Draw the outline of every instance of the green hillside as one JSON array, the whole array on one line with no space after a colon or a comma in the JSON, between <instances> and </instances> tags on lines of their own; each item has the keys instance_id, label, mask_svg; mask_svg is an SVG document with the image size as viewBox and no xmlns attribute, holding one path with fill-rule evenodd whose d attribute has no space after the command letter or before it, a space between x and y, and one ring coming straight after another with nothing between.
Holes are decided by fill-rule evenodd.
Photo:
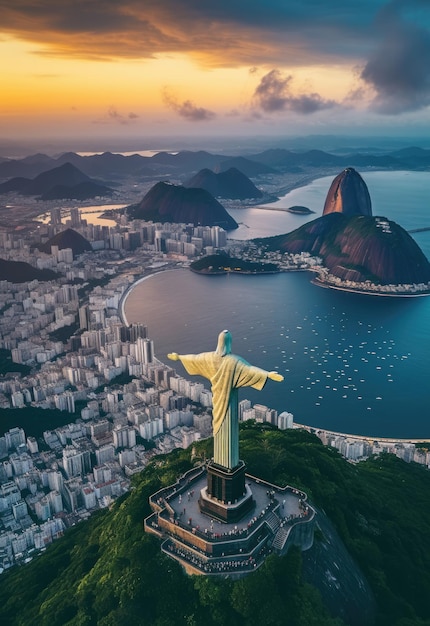
<instances>
[{"instance_id":1,"label":"green hillside","mask_svg":"<svg viewBox=\"0 0 430 626\"><path fill-rule=\"evenodd\" d=\"M198 273L207 274L215 274L232 272L245 274L270 273L279 272L278 266L272 263L264 263L254 262L232 257L222 254L208 255L194 261L190 265L190 269Z\"/></svg>"},{"instance_id":2,"label":"green hillside","mask_svg":"<svg viewBox=\"0 0 430 626\"><path fill-rule=\"evenodd\" d=\"M158 626L226 626L281 625L320 626L353 623L364 626L359 614L350 621L330 616L318 591L305 580L304 557L294 549L282 558L272 557L256 572L236 582L186 576L177 563L162 554L158 540L143 533L142 520L149 513L148 496L162 486L173 483L176 476L191 467L191 449L159 457L134 480L134 488L110 509L100 512L71 530L28 565L0 576L0 621L9 626L77 626L95 624L99 626L143 625ZM423 467L405 463L389 455L356 465L348 464L335 450L323 446L316 437L302 431L283 431L248 424L241 430L241 455L248 464L249 472L280 484L290 483L306 490L312 502L331 519L350 552L368 579L376 599L376 626L424 626L430 624L430 606L426 598L430 588L430 473ZM195 445L198 456L210 455L211 440ZM316 543L325 544L324 532L316 531Z\"/></svg>"}]
</instances>

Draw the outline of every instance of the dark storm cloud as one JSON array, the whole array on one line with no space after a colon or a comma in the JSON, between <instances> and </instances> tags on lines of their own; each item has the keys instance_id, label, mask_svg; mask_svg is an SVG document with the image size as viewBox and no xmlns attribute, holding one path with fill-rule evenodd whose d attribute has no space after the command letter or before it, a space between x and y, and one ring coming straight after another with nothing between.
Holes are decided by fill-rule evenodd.
<instances>
[{"instance_id":1,"label":"dark storm cloud","mask_svg":"<svg viewBox=\"0 0 430 626\"><path fill-rule=\"evenodd\" d=\"M177 113L181 117L189 121L194 122L207 121L211 120L215 117L215 113L202 107L199 107L189 100L179 102L176 97L172 95L166 90L162 93L164 104L169 108Z\"/></svg>"},{"instance_id":2,"label":"dark storm cloud","mask_svg":"<svg viewBox=\"0 0 430 626\"><path fill-rule=\"evenodd\" d=\"M319 94L314 93L294 95L291 90L292 76L283 76L279 70L273 69L262 78L254 93L254 105L266 113L270 113L287 110L302 114L311 114L323 109L331 108L336 105L335 101L323 99Z\"/></svg>"},{"instance_id":3,"label":"dark storm cloud","mask_svg":"<svg viewBox=\"0 0 430 626\"><path fill-rule=\"evenodd\" d=\"M361 0L351 3L340 0L331 0L329 5L318 0L269 0L263 3L259 0L158 0L91 0L0 0L1 31L43 45L45 54L61 54L86 58L149 58L161 53L177 52L194 53L200 61L215 65L261 64L286 62L286 52L290 64L303 64L341 56L345 58L360 58L368 48L371 35L370 25L385 0Z\"/></svg>"},{"instance_id":4,"label":"dark storm cloud","mask_svg":"<svg viewBox=\"0 0 430 626\"><path fill-rule=\"evenodd\" d=\"M194 60L209 67L231 66L263 67L342 65L362 65L361 80L376 93L372 107L380 112L393 113L416 110L428 105L430 97L430 0L332 0L328 3L318 0L228 0L112 0L0 0L0 37L14 36L39 45L35 50L39 54L101 60L126 58L143 60L176 53L190 54ZM333 105L332 100L324 100L316 93L293 95L287 78L273 77L256 92L255 99L261 111L267 112L285 109L311 113ZM175 104L177 112L188 119L209 119L212 113L187 102Z\"/></svg>"},{"instance_id":5,"label":"dark storm cloud","mask_svg":"<svg viewBox=\"0 0 430 626\"><path fill-rule=\"evenodd\" d=\"M375 90L376 94L373 104L373 108L380 113L394 114L422 109L430 104L430 30L422 25L411 23L406 12L401 10L407 8L405 2L398 1L389 3L380 14L377 23L382 36L380 43L370 57L361 74L362 79ZM415 7L425 6L429 8L429 4L424 2L414 2Z\"/></svg>"}]
</instances>

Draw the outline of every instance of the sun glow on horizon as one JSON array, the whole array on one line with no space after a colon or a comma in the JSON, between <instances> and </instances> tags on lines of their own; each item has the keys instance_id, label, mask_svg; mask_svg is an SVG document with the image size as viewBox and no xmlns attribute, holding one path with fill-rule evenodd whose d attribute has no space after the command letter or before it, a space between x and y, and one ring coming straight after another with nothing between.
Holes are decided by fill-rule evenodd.
<instances>
[{"instance_id":1,"label":"sun glow on horizon","mask_svg":"<svg viewBox=\"0 0 430 626\"><path fill-rule=\"evenodd\" d=\"M0 41L0 65L3 78L3 95L0 105L0 123L8 124L26 117L25 126L30 126L33 119L37 128L43 118L61 121L71 125L86 124L129 123L142 117L156 124L158 119L174 121L182 104L187 102L200 107L211 114L211 118L249 116L252 106L252 97L258 82L267 70L261 67L253 70L248 67L204 68L186 54L160 54L151 59L137 60L85 60L47 55L44 46L8 37ZM342 86L348 82L348 71L342 67L335 68L302 67L285 69L285 75L294 74L294 83L298 89L310 87L326 95L342 96Z\"/></svg>"},{"instance_id":2,"label":"sun glow on horizon","mask_svg":"<svg viewBox=\"0 0 430 626\"><path fill-rule=\"evenodd\" d=\"M46 137L56 140L61 136L135 137L145 134L200 136L267 134L345 134L352 130L359 132L428 135L428 114L430 103L430 66L425 61L430 55L430 12L405 11L404 3L390 3L392 11L385 11L386 0L378 0L364 13L356 4L340 11L335 2L310 11L299 3L249 3L244 12L232 3L213 4L163 0L148 4L85 2L76 4L69 0L59 3L43 0L35 11L32 3L16 2L13 8L4 7L0 29L0 68L2 79L2 97L0 101L0 135L4 138Z\"/></svg>"}]
</instances>

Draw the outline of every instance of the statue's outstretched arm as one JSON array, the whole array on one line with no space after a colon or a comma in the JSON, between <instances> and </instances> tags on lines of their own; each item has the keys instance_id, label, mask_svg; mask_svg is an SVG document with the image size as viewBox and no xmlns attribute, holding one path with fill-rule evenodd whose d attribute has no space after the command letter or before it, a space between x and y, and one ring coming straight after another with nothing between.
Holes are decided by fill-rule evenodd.
<instances>
[{"instance_id":1,"label":"statue's outstretched arm","mask_svg":"<svg viewBox=\"0 0 430 626\"><path fill-rule=\"evenodd\" d=\"M172 353L170 353L167 355L169 359L170 359L174 361L178 361L180 358L178 354L174 352Z\"/></svg>"},{"instance_id":2,"label":"statue's outstretched arm","mask_svg":"<svg viewBox=\"0 0 430 626\"><path fill-rule=\"evenodd\" d=\"M272 371L268 373L268 378L274 381L279 382L283 381L284 379L284 377L282 375L275 371Z\"/></svg>"}]
</instances>

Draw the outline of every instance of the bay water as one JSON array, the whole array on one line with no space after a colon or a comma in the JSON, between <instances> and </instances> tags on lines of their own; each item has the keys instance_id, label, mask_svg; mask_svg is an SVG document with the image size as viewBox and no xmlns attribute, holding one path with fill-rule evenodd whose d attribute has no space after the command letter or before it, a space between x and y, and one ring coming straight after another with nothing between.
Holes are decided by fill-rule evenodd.
<instances>
[{"instance_id":1,"label":"bay water","mask_svg":"<svg viewBox=\"0 0 430 626\"><path fill-rule=\"evenodd\" d=\"M342 292L320 288L309 283L312 275L306 272L294 272L263 276L203 276L182 269L158 273L136 285L127 297L125 311L127 321L147 324L157 357L187 376L181 364L168 361L167 352L192 353L215 349L218 332L227 327L233 334L233 351L253 364L268 370L277 370L286 378L281 384L269 381L261 392L242 388L239 396L278 410L292 412L296 422L340 432L370 436L405 438L430 438L430 297L397 299ZM369 172L362 175L371 195L374 215L382 215L397 222L407 230L430 226L430 172ZM238 209L229 211L242 226L229 236L240 239L281 234L321 215L325 198L333 177L325 177L290 193L273 205L264 208ZM271 209L296 205L308 206L316 213L305 217ZM430 231L412 234L426 255L430 257Z\"/></svg>"}]
</instances>

